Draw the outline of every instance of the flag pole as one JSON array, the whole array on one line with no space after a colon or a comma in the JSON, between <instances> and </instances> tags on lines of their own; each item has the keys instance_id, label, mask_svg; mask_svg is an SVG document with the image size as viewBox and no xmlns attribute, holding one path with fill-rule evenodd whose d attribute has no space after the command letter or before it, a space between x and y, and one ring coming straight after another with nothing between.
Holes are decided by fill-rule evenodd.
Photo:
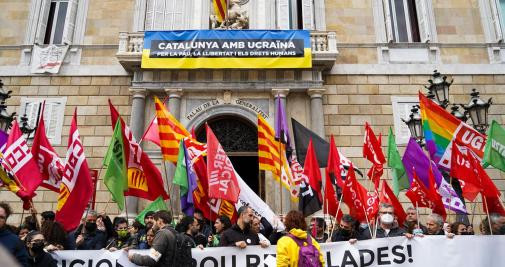
<instances>
[{"instance_id":1,"label":"flag pole","mask_svg":"<svg viewBox=\"0 0 505 267\"><path fill-rule=\"evenodd\" d=\"M420 222L419 222L420 220L418 208L418 203L416 200L415 207L416 205L416 209L417 225L419 229L421 229L420 226Z\"/></svg>"},{"instance_id":2,"label":"flag pole","mask_svg":"<svg viewBox=\"0 0 505 267\"><path fill-rule=\"evenodd\" d=\"M171 191L173 187L168 183L168 175L165 164L167 162L163 160L162 163L163 172L164 172L166 177L165 178L166 184L168 191L169 197L170 211L172 214L173 217L174 215L173 211L172 202Z\"/></svg>"},{"instance_id":3,"label":"flag pole","mask_svg":"<svg viewBox=\"0 0 505 267\"><path fill-rule=\"evenodd\" d=\"M128 223L127 223L129 226L128 215L127 200L125 196L124 200L124 204L125 208L126 219Z\"/></svg>"},{"instance_id":4,"label":"flag pole","mask_svg":"<svg viewBox=\"0 0 505 267\"><path fill-rule=\"evenodd\" d=\"M489 210L486 197L482 195L482 191L481 194L481 195L483 199L487 215L488 224L489 226L490 234L493 235L492 225L491 224L491 220L489 212Z\"/></svg>"},{"instance_id":5,"label":"flag pole","mask_svg":"<svg viewBox=\"0 0 505 267\"><path fill-rule=\"evenodd\" d=\"M477 203L477 201L473 201L472 214L472 218L470 223L471 223L472 228L473 228L473 224L475 216L475 211Z\"/></svg>"},{"instance_id":6,"label":"flag pole","mask_svg":"<svg viewBox=\"0 0 505 267\"><path fill-rule=\"evenodd\" d=\"M335 229L335 225L337 221L338 215L340 211L340 208L342 203L343 195L344 195L343 191L342 191L339 201L339 206L338 204L337 211L335 217L334 225L333 225L330 237L331 239L331 235L332 236Z\"/></svg>"}]
</instances>

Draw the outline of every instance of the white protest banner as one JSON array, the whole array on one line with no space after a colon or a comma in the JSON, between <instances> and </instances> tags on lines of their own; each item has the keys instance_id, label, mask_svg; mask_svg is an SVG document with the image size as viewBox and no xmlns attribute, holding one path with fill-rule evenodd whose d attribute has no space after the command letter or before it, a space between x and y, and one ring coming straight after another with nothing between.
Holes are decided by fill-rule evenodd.
<instances>
[{"instance_id":1,"label":"white protest banner","mask_svg":"<svg viewBox=\"0 0 505 267\"><path fill-rule=\"evenodd\" d=\"M238 201L235 205L237 210L242 206L246 205L252 208L256 216L263 217L271 224L274 229L284 230L284 225L280 219L262 199L248 186L236 171L235 172L236 176L241 190Z\"/></svg>"},{"instance_id":2,"label":"white protest banner","mask_svg":"<svg viewBox=\"0 0 505 267\"><path fill-rule=\"evenodd\" d=\"M327 243L322 245L326 267L374 267L391 266L414 267L439 266L450 267L475 267L479 266L492 267L505 267L505 254L502 250L505 246L505 236L457 236L452 239L442 236L426 236L422 238L417 237L412 240L408 240L404 237L386 238L363 241L358 241L354 246L347 242ZM273 246L264 249L258 246L251 246L242 250L235 248L217 248L193 249L194 266L199 267L271 267L277 248ZM59 251L52 255L58 260L58 266L65 267L79 267L83 266L90 267L136 266L128 261L126 251L109 252L101 249L100 251ZM135 252L147 253L147 250Z\"/></svg>"}]
</instances>

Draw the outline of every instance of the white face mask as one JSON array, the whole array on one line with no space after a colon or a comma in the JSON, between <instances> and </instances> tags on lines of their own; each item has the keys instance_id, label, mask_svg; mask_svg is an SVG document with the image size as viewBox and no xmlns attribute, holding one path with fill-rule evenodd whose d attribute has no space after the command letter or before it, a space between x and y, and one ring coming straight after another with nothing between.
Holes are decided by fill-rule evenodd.
<instances>
[{"instance_id":1,"label":"white face mask","mask_svg":"<svg viewBox=\"0 0 505 267\"><path fill-rule=\"evenodd\" d=\"M394 219L394 217L390 214L382 214L380 218L382 223L387 224L388 224L388 225L393 223Z\"/></svg>"}]
</instances>

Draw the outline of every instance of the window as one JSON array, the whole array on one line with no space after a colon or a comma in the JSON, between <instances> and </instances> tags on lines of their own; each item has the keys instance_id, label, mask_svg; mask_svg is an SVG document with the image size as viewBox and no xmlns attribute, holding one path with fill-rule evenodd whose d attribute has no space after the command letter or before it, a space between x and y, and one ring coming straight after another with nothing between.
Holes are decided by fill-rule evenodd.
<instances>
[{"instance_id":1,"label":"window","mask_svg":"<svg viewBox=\"0 0 505 267\"><path fill-rule=\"evenodd\" d=\"M411 112L411 108L415 105L419 105L419 101L417 97L400 97L392 96L391 98L392 102L394 123L395 135L395 140L397 144L407 144L410 137L410 133L409 129L406 124L401 119L407 120L407 119Z\"/></svg>"},{"instance_id":2,"label":"window","mask_svg":"<svg viewBox=\"0 0 505 267\"><path fill-rule=\"evenodd\" d=\"M430 11L431 4L431 0L379 0L378 7L384 18L384 22L379 24L384 26L385 37L383 41L396 43L405 42L428 42L432 40L432 31L435 27L433 21L433 16Z\"/></svg>"},{"instance_id":3,"label":"window","mask_svg":"<svg viewBox=\"0 0 505 267\"><path fill-rule=\"evenodd\" d=\"M188 2L192 1L168 0L147 0L146 12L145 25L145 30L180 30L186 28L186 20L184 16L184 11Z\"/></svg>"},{"instance_id":4,"label":"window","mask_svg":"<svg viewBox=\"0 0 505 267\"><path fill-rule=\"evenodd\" d=\"M42 0L40 8L40 15L38 18L38 24L35 42L39 44L72 44L76 20L78 4L78 0Z\"/></svg>"},{"instance_id":5,"label":"window","mask_svg":"<svg viewBox=\"0 0 505 267\"><path fill-rule=\"evenodd\" d=\"M314 0L277 0L276 5L277 27L279 29L300 29L313 30L315 29Z\"/></svg>"},{"instance_id":6,"label":"window","mask_svg":"<svg viewBox=\"0 0 505 267\"><path fill-rule=\"evenodd\" d=\"M26 113L28 119L28 123L30 127L35 127L38 123L38 122L42 108L42 104L45 100L44 116L45 128L46 134L49 140L53 144L61 144L61 134L64 117L64 112L66 101L66 97L61 98L22 98L21 103L20 112L21 116Z\"/></svg>"},{"instance_id":7,"label":"window","mask_svg":"<svg viewBox=\"0 0 505 267\"><path fill-rule=\"evenodd\" d=\"M505 0L490 0L491 9L492 15L491 13L492 23L494 27L495 39L496 42L502 42L504 41L505 27Z\"/></svg>"}]
</instances>

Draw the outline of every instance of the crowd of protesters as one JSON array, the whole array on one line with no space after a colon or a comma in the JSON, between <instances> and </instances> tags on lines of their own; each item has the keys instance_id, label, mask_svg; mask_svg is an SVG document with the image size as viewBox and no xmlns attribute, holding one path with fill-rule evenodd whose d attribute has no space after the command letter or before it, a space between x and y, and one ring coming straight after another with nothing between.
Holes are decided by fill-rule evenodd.
<instances>
[{"instance_id":1,"label":"crowd of protesters","mask_svg":"<svg viewBox=\"0 0 505 267\"><path fill-rule=\"evenodd\" d=\"M255 216L251 208L244 206L238 209L235 224L227 216L219 216L213 223L205 219L201 211L196 210L193 216L185 216L177 219L177 224L168 211L146 212L143 222L135 221L130 224L126 218L120 217L111 218L104 214L98 214L92 210L87 211L80 226L72 232L65 232L61 224L55 221L55 214L51 211L41 212L40 222L35 214L24 218L23 222L18 228L8 225L7 220L11 214L11 209L8 204L0 202L0 253L3 249L9 254L22 266L58 266L50 253L57 250L99 250L104 249L109 251L139 249L149 249L149 254L129 253L128 257L133 263L144 266L191 266L191 248L205 249L207 247L237 247L242 249L254 245L265 247L277 244L277 266L297 266L299 247L304 246L312 247L313 259L322 263L323 259L318 243L347 241L352 244L366 239L404 236L410 239L416 236L421 237L427 235L444 235L451 239L456 235L474 235L473 226L460 222L449 224L439 215L434 213L426 216L424 225L420 222L415 208L408 208L403 225L399 224L393 208L390 204L380 204L378 218L371 224L359 222L346 213L338 222L328 225L324 218L312 218L311 223L307 224L302 214L297 211L290 211L283 219L285 229L277 230L264 218ZM481 222L479 229L482 234L505 235L505 216L492 214Z\"/></svg>"}]
</instances>

